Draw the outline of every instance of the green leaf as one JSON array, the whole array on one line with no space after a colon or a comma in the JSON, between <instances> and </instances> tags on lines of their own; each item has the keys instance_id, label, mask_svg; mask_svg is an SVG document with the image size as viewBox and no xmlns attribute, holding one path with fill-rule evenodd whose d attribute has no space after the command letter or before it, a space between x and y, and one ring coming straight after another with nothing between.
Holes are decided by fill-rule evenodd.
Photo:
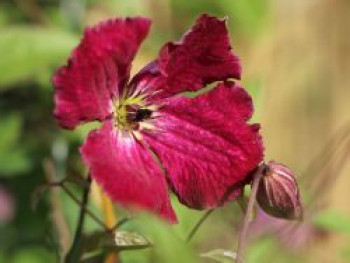
<instances>
[{"instance_id":1,"label":"green leaf","mask_svg":"<svg viewBox=\"0 0 350 263\"><path fill-rule=\"evenodd\" d=\"M208 252L200 254L203 257L212 259L218 262L225 263L231 263L235 261L237 256L236 254L237 253L230 250L222 249L215 249Z\"/></svg>"},{"instance_id":2,"label":"green leaf","mask_svg":"<svg viewBox=\"0 0 350 263\"><path fill-rule=\"evenodd\" d=\"M283 249L277 241L277 240L271 237L265 237L258 240L250 245L247 249L244 255L245 263L259 263L263 262L276 263L280 263L305 262L299 259L299 255L294 255L290 253L286 253L287 251Z\"/></svg>"},{"instance_id":3,"label":"green leaf","mask_svg":"<svg viewBox=\"0 0 350 263\"><path fill-rule=\"evenodd\" d=\"M21 145L19 138L21 134L21 119L19 115L13 115L15 114L9 116L0 118L0 176L12 176L24 172L30 168L30 163L27 157L25 150Z\"/></svg>"},{"instance_id":4,"label":"green leaf","mask_svg":"<svg viewBox=\"0 0 350 263\"><path fill-rule=\"evenodd\" d=\"M104 249L106 251L116 251L118 252L126 250L133 250L144 249L150 247L151 245L145 237L139 234L134 232L122 231L117 231L113 234L108 232L102 231L96 231L89 234L85 234L83 238L84 257L92 253L92 254L100 252Z\"/></svg>"},{"instance_id":5,"label":"green leaf","mask_svg":"<svg viewBox=\"0 0 350 263\"><path fill-rule=\"evenodd\" d=\"M38 263L55 262L55 255L46 250L38 246L30 246L25 249L20 249L15 252L12 259L8 262L17 263Z\"/></svg>"},{"instance_id":6,"label":"green leaf","mask_svg":"<svg viewBox=\"0 0 350 263\"><path fill-rule=\"evenodd\" d=\"M349 262L350 260L350 248L346 248L341 251L341 255L340 255L344 260L348 260L344 262Z\"/></svg>"},{"instance_id":7,"label":"green leaf","mask_svg":"<svg viewBox=\"0 0 350 263\"><path fill-rule=\"evenodd\" d=\"M188 262L194 263L198 261L198 257L190 245L185 243L183 239L176 235L173 227L162 220L151 215L140 215L139 213L138 217L134 219L124 226L127 231L140 233L141 235L146 237L152 244L152 248L128 252L126 251L120 254L123 262L165 262L169 263Z\"/></svg>"},{"instance_id":8,"label":"green leaf","mask_svg":"<svg viewBox=\"0 0 350 263\"><path fill-rule=\"evenodd\" d=\"M122 231L116 231L115 234L115 243L117 247L124 248L131 247L138 248L142 248L150 246L150 244L147 239L143 236L134 232Z\"/></svg>"},{"instance_id":9,"label":"green leaf","mask_svg":"<svg viewBox=\"0 0 350 263\"><path fill-rule=\"evenodd\" d=\"M29 27L11 27L3 29L0 35L0 68L1 72L0 77L0 90L8 88L21 81L32 79L39 81L43 80L48 81L50 80L53 68L64 62L73 46L77 43L77 39L72 35L60 30L52 29Z\"/></svg>"},{"instance_id":10,"label":"green leaf","mask_svg":"<svg viewBox=\"0 0 350 263\"><path fill-rule=\"evenodd\" d=\"M339 233L350 234L350 216L343 213L339 211L333 210L326 210L317 214L313 220L316 225L317 226L326 230Z\"/></svg>"}]
</instances>

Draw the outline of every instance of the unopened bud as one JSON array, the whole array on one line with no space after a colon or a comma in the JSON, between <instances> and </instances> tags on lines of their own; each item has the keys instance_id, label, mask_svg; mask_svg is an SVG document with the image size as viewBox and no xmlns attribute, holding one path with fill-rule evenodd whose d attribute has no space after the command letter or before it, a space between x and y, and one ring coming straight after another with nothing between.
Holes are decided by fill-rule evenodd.
<instances>
[{"instance_id":1,"label":"unopened bud","mask_svg":"<svg viewBox=\"0 0 350 263\"><path fill-rule=\"evenodd\" d=\"M289 219L302 219L302 209L299 190L296 180L289 168L281 164L279 164L271 160L267 165L263 163L262 176L259 185L257 195L257 201L261 208L268 214L278 218Z\"/></svg>"}]
</instances>

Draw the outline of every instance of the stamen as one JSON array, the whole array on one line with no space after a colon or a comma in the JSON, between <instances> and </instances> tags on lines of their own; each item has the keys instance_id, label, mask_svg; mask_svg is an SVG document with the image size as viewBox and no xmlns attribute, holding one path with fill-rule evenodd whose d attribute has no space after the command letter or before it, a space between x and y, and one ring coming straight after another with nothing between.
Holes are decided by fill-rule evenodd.
<instances>
[{"instance_id":1,"label":"stamen","mask_svg":"<svg viewBox=\"0 0 350 263\"><path fill-rule=\"evenodd\" d=\"M134 121L139 122L140 122L151 117L152 113L152 111L148 109L140 109L136 111L136 113Z\"/></svg>"},{"instance_id":2,"label":"stamen","mask_svg":"<svg viewBox=\"0 0 350 263\"><path fill-rule=\"evenodd\" d=\"M133 95L129 97L123 97L119 100L115 102L115 112L114 114L115 124L120 130L129 131L134 131L142 129L147 126L147 128L153 128L153 125L144 125L147 120L153 119L153 114L157 108L155 105L148 105L145 101L145 96L141 95L137 96Z\"/></svg>"}]
</instances>

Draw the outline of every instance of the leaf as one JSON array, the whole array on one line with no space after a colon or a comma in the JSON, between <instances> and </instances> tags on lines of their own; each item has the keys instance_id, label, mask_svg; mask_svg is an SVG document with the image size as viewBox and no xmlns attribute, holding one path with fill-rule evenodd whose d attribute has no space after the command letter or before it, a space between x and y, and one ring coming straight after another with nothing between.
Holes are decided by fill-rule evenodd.
<instances>
[{"instance_id":1,"label":"leaf","mask_svg":"<svg viewBox=\"0 0 350 263\"><path fill-rule=\"evenodd\" d=\"M16 253L13 253L13 257L9 260L5 261L7 262L18 263L38 263L55 262L55 258L54 255L47 250L42 247L31 245L27 246L23 249L18 249L17 248Z\"/></svg>"},{"instance_id":2,"label":"leaf","mask_svg":"<svg viewBox=\"0 0 350 263\"><path fill-rule=\"evenodd\" d=\"M237 256L236 252L224 249L215 249L208 252L200 254L200 256L212 259L218 262L225 263L231 263L235 261Z\"/></svg>"},{"instance_id":3,"label":"leaf","mask_svg":"<svg viewBox=\"0 0 350 263\"><path fill-rule=\"evenodd\" d=\"M63 63L72 47L77 43L76 38L72 35L60 30L55 29L28 27L10 27L2 30L0 37L0 68L1 72L0 77L0 89L6 89L21 81L32 79L39 81L45 79L50 81L53 67L57 66L61 63Z\"/></svg>"},{"instance_id":4,"label":"leaf","mask_svg":"<svg viewBox=\"0 0 350 263\"><path fill-rule=\"evenodd\" d=\"M143 247L151 245L145 237L134 232L120 231L116 231L115 234L115 243L117 247L132 247L130 246L137 247Z\"/></svg>"},{"instance_id":5,"label":"leaf","mask_svg":"<svg viewBox=\"0 0 350 263\"><path fill-rule=\"evenodd\" d=\"M176 235L174 227L165 222L161 219L152 215L139 213L137 217L132 220L128 224L123 226L124 229L131 232L136 232L148 238L152 243L151 249L136 250L131 253L124 252L120 254L122 262L165 262L169 263L188 262L194 263L199 261L197 255L191 246L183 242L183 239Z\"/></svg>"},{"instance_id":6,"label":"leaf","mask_svg":"<svg viewBox=\"0 0 350 263\"><path fill-rule=\"evenodd\" d=\"M0 177L8 176L12 176L23 172L30 168L29 160L23 147L19 141L19 139L21 132L22 121L19 115L15 114L0 118Z\"/></svg>"},{"instance_id":7,"label":"leaf","mask_svg":"<svg viewBox=\"0 0 350 263\"><path fill-rule=\"evenodd\" d=\"M107 233L103 231L95 231L95 232L83 235L82 244L83 249L84 247L84 255L86 255L88 253L94 253L99 250L101 249L101 247L100 243L101 243L103 239L105 239L109 240L108 243L112 244L113 242L113 236L109 233Z\"/></svg>"},{"instance_id":8,"label":"leaf","mask_svg":"<svg viewBox=\"0 0 350 263\"><path fill-rule=\"evenodd\" d=\"M145 237L139 234L134 232L122 231L116 231L114 234L103 231L97 231L91 234L84 235L83 241L84 253L88 253L93 252L101 248L109 251L113 251L135 250L147 248L151 246L151 245Z\"/></svg>"},{"instance_id":9,"label":"leaf","mask_svg":"<svg viewBox=\"0 0 350 263\"><path fill-rule=\"evenodd\" d=\"M277 240L271 237L266 236L249 245L244 255L245 257L245 262L250 263L260 263L262 262L277 263L284 262L282 263L302 262L306 262L300 259L298 254L286 253L286 250L282 249L280 245Z\"/></svg>"},{"instance_id":10,"label":"leaf","mask_svg":"<svg viewBox=\"0 0 350 263\"><path fill-rule=\"evenodd\" d=\"M316 215L313 221L314 221L315 225L323 229L339 233L350 234L350 216L343 213L339 211L333 210L328 210L320 212Z\"/></svg>"}]
</instances>

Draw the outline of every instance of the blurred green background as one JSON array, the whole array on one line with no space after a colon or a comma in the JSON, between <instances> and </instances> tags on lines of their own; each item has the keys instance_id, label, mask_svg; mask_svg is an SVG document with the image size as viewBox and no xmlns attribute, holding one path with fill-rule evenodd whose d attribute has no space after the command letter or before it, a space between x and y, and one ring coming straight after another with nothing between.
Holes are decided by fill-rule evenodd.
<instances>
[{"instance_id":1,"label":"blurred green background","mask_svg":"<svg viewBox=\"0 0 350 263\"><path fill-rule=\"evenodd\" d=\"M188 1L168 0L0 0L0 262L23 263L59 262L60 255L69 249L77 220L78 208L64 192L55 187L44 192L40 187L48 181L63 179L66 174L80 176L86 173L77 149L93 125L85 125L73 132L67 132L60 129L53 118L53 90L51 79L54 70L65 63L72 48L78 44L84 27L112 17L142 15L154 19L152 31L138 54L133 67L134 73L157 55L158 50L166 41L178 39L194 22L201 13L208 13L222 17L227 16L233 46L243 63L243 83L254 98L256 110L253 121L261 123L266 147L266 160L275 159L290 166L299 178L306 212L304 223L294 224L258 217L250 232L245 262L350 262L350 200L349 196L350 108L350 1L346 0L194 0ZM179 226L168 226L147 215L126 223L123 228L143 234L156 245L153 249L121 252L119 262L231 262L220 249L235 250L239 225L243 215L236 203L228 204L214 212L189 244L183 241L203 212L192 211L180 206L174 197L173 203L179 216ZM89 206L101 219L105 216L94 190ZM85 227L88 233L101 228L89 218ZM97 252L97 257L85 255L86 262L104 262ZM69 187L77 197L81 197L81 190L73 185ZM119 220L125 212L117 206L116 210Z\"/></svg>"}]
</instances>

